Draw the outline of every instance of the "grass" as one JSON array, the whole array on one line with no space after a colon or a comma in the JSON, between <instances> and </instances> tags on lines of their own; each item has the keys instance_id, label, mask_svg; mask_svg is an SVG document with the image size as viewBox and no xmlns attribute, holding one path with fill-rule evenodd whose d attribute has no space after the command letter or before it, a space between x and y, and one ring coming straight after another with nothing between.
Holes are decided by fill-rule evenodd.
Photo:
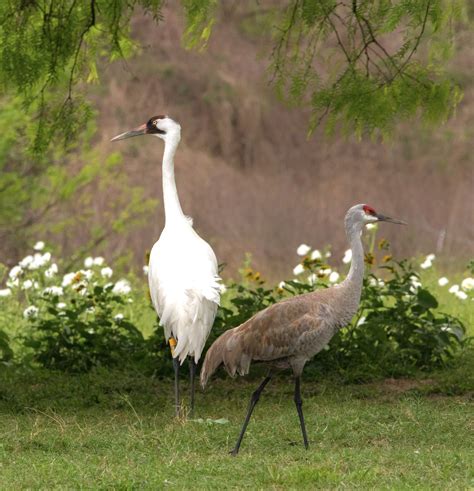
<instances>
[{"instance_id":1,"label":"grass","mask_svg":"<svg viewBox=\"0 0 474 491\"><path fill-rule=\"evenodd\" d=\"M0 472L2 489L51 488L227 489L236 488L276 489L381 488L459 489L472 487L474 452L472 408L472 368L461 363L456 369L419 381L387 381L373 384L341 386L331 381L317 382L305 379L303 385L304 408L311 447L307 452L303 448L289 379L281 377L272 382L256 409L239 456L235 459L226 453L232 448L245 413L248 399L258 381L215 379L205 394L198 393L196 420L176 420L173 416L171 382L164 380L150 379L136 373L97 371L87 375L74 376L41 371L6 369L0 374ZM457 384L456 396L447 396L453 384ZM459 377L464 379L463 390L459 390ZM228 424L218 423L219 418L227 418ZM470 372L470 383L466 385L466 376Z\"/></svg>"},{"instance_id":2,"label":"grass","mask_svg":"<svg viewBox=\"0 0 474 491\"><path fill-rule=\"evenodd\" d=\"M335 379L314 380L308 371L303 379L302 391L310 445L308 452L303 449L290 379L282 376L271 382L255 411L238 458L227 455L234 444L244 417L249 397L259 382L258 378L247 380L214 379L205 393L198 393L196 417L188 420L173 418L172 381L146 377L141 373L98 370L85 375L70 375L31 369L0 366L0 490L29 488L208 489L340 489L465 489L474 487L474 423L472 402L474 391L474 351L471 347L450 369L418 376L415 380L387 380L361 385L343 385ZM422 280L440 301L439 310L461 317L470 336L474 335L474 311L469 302L460 300L436 283L440 275L434 268L421 273ZM140 294L125 312L146 334L150 334L155 319L145 296ZM21 333L26 323L15 310L0 310L1 324ZM459 283L461 275L452 275L450 284Z\"/></svg>"}]
</instances>

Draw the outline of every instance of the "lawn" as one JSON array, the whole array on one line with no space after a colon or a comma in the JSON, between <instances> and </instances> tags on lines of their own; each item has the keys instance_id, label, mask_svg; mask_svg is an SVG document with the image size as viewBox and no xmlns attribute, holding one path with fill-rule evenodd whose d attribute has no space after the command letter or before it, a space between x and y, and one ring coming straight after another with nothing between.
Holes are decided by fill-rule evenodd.
<instances>
[{"instance_id":1,"label":"lawn","mask_svg":"<svg viewBox=\"0 0 474 491\"><path fill-rule=\"evenodd\" d=\"M0 376L0 472L2 489L37 488L120 488L159 489L167 487L182 489L281 488L377 488L464 489L474 486L473 469L474 454L472 392L472 356L466 356L456 368L416 380L389 380L363 385L342 385L330 380L315 381L305 378L303 385L304 406L311 448L304 451L292 397L292 382L283 375L272 381L256 409L238 458L229 455L244 416L248 399L258 380L214 379L206 392L197 394L197 415L191 420L176 420L173 416L171 381L147 378L140 374L100 371L78 376L39 371L5 369Z\"/></svg>"},{"instance_id":2,"label":"lawn","mask_svg":"<svg viewBox=\"0 0 474 491\"><path fill-rule=\"evenodd\" d=\"M356 385L343 384L340 379L318 376L314 368L304 373L302 390L310 447L308 451L304 449L293 398L292 380L283 373L272 381L263 394L242 444L241 453L235 458L228 453L234 444L244 417L250 395L259 383L258 373L253 373L251 378L232 380L219 375L211 381L205 393L198 392L196 416L186 419L174 418L172 380L147 376L138 370L118 371L96 369L86 374L74 375L30 367L28 351L22 365L0 366L0 489L75 488L162 489L167 487L179 489L334 489L338 488L385 489L466 489L474 487L474 414L472 402L474 391L474 350L471 343L448 369L427 373L418 373L415 379L382 380ZM474 334L474 311L471 307L472 299L461 300L437 283L440 273L433 268L421 273L421 281L439 298L439 310L459 317L465 324L469 336ZM132 302L124 302L123 311L145 334L150 334L155 320L145 295L138 289ZM13 337L12 347L21 355L23 349L14 334L27 332L28 322L21 314L23 309L13 298L0 313L1 324ZM451 274L449 285L461 282L463 275ZM183 393L187 389L183 370Z\"/></svg>"}]
</instances>

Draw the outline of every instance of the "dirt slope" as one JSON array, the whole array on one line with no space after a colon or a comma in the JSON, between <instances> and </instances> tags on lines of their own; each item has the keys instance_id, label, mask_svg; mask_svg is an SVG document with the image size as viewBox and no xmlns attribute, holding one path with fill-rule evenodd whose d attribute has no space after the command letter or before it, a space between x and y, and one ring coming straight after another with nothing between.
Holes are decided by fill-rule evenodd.
<instances>
[{"instance_id":1,"label":"dirt slope","mask_svg":"<svg viewBox=\"0 0 474 491\"><path fill-rule=\"evenodd\" d=\"M158 28L144 16L135 20L134 29L144 46L142 54L128 63L102 67L108 90L99 100L100 133L97 145L106 152L118 149L108 142L109 137L145 121L154 114L167 113L182 124L183 137L176 159L178 189L185 212L193 217L198 231L215 247L219 260L228 264L230 271L241 263L245 252L251 252L257 266L269 276L288 276L295 259L294 250L302 241L319 248L332 243L336 259L346 247L342 221L346 209L353 204L365 201L385 213L405 219L410 225L404 229L384 224L383 235L389 239L398 253L409 255L432 252L467 257L474 253L474 181L472 151L474 113L473 80L468 48L462 49L452 69L463 80L465 96L454 119L445 126L430 133L415 125L403 126L390 144L369 141L357 142L340 138L328 140L318 130L311 140L306 139L307 115L304 111L283 107L274 97L267 84L266 59L260 55L266 49L242 29L242 9L229 9L217 25L207 51L201 53L185 51L181 45L182 23L177 9L165 8L163 21ZM121 145L127 168L134 182L145 187L147 195L161 198L161 143L152 138L137 138ZM131 246L139 264L145 250L150 248L163 226L163 211L161 202L150 224L109 246L116 252Z\"/></svg>"}]
</instances>

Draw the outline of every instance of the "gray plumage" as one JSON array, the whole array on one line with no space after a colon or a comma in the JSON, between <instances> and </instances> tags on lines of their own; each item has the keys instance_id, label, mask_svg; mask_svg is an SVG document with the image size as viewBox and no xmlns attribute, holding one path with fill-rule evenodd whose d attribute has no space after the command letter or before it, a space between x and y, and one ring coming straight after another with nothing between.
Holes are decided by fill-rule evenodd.
<instances>
[{"instance_id":1,"label":"gray plumage","mask_svg":"<svg viewBox=\"0 0 474 491\"><path fill-rule=\"evenodd\" d=\"M301 405L299 382L305 363L323 349L339 329L349 323L359 307L364 271L364 255L361 236L365 224L378 221L389 221L395 223L404 223L376 213L370 206L360 204L349 209L345 218L345 230L352 252L352 260L349 274L343 282L332 287L286 299L263 310L239 326L225 332L214 342L206 354L200 377L202 386L205 387L210 377L222 363L231 376L248 374L252 361L266 362L271 368L291 368L295 377L295 397L306 448L308 444ZM261 392L270 379L270 374L253 395L246 420L241 435L233 452L236 455L251 414Z\"/></svg>"}]
</instances>

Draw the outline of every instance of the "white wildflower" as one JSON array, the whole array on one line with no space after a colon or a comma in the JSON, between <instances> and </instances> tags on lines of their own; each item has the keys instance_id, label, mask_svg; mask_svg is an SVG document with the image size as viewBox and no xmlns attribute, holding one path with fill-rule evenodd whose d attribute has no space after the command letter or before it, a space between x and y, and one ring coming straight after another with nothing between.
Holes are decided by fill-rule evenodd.
<instances>
[{"instance_id":1,"label":"white wildflower","mask_svg":"<svg viewBox=\"0 0 474 491\"><path fill-rule=\"evenodd\" d=\"M328 258L332 256L332 255L331 251L328 251L325 253L325 257Z\"/></svg>"},{"instance_id":2,"label":"white wildflower","mask_svg":"<svg viewBox=\"0 0 474 491\"><path fill-rule=\"evenodd\" d=\"M343 259L342 258L343 263L347 264L351 262L352 256L352 251L353 250L349 249L345 251Z\"/></svg>"},{"instance_id":3,"label":"white wildflower","mask_svg":"<svg viewBox=\"0 0 474 491\"><path fill-rule=\"evenodd\" d=\"M442 277L438 280L438 284L441 286L444 286L448 284L449 282L449 281L446 277Z\"/></svg>"},{"instance_id":4,"label":"white wildflower","mask_svg":"<svg viewBox=\"0 0 474 491\"><path fill-rule=\"evenodd\" d=\"M33 247L34 250L39 251L43 250L45 246L45 243L42 241L38 241Z\"/></svg>"},{"instance_id":5,"label":"white wildflower","mask_svg":"<svg viewBox=\"0 0 474 491\"><path fill-rule=\"evenodd\" d=\"M419 278L414 275L413 275L411 276L410 277L410 284L411 282L410 290L412 293L416 293L417 289L422 286L422 284L419 280Z\"/></svg>"},{"instance_id":6,"label":"white wildflower","mask_svg":"<svg viewBox=\"0 0 474 491\"><path fill-rule=\"evenodd\" d=\"M96 257L95 257L93 261L93 264L97 266L102 266L104 263L104 258L100 256Z\"/></svg>"},{"instance_id":7,"label":"white wildflower","mask_svg":"<svg viewBox=\"0 0 474 491\"><path fill-rule=\"evenodd\" d=\"M305 256L311 249L311 247L306 244L301 244L297 249L297 254L300 256Z\"/></svg>"},{"instance_id":8,"label":"white wildflower","mask_svg":"<svg viewBox=\"0 0 474 491\"><path fill-rule=\"evenodd\" d=\"M124 279L120 279L122 280L117 281L114 286L112 291L115 293L122 294L127 294L131 292L131 287L130 283L126 280Z\"/></svg>"},{"instance_id":9,"label":"white wildflower","mask_svg":"<svg viewBox=\"0 0 474 491\"><path fill-rule=\"evenodd\" d=\"M435 254L430 254L426 256L426 259L430 261L433 261L435 258Z\"/></svg>"},{"instance_id":10,"label":"white wildflower","mask_svg":"<svg viewBox=\"0 0 474 491\"><path fill-rule=\"evenodd\" d=\"M377 282L378 286L382 287L385 286L385 282L381 279L377 279ZM420 284L421 286L421 283Z\"/></svg>"},{"instance_id":11,"label":"white wildflower","mask_svg":"<svg viewBox=\"0 0 474 491\"><path fill-rule=\"evenodd\" d=\"M368 281L368 282L370 286L374 286L374 287L378 285L377 279L373 277L370 277Z\"/></svg>"},{"instance_id":12,"label":"white wildflower","mask_svg":"<svg viewBox=\"0 0 474 491\"><path fill-rule=\"evenodd\" d=\"M86 280L90 281L94 274L95 273L91 270L80 270L79 272Z\"/></svg>"},{"instance_id":13,"label":"white wildflower","mask_svg":"<svg viewBox=\"0 0 474 491\"><path fill-rule=\"evenodd\" d=\"M72 273L68 273L63 277L62 284L63 287L69 286L72 282L77 273L73 272L70 272Z\"/></svg>"},{"instance_id":14,"label":"white wildflower","mask_svg":"<svg viewBox=\"0 0 474 491\"><path fill-rule=\"evenodd\" d=\"M453 285L449 288L449 292L454 294L458 292L459 290L459 285L455 284L456 285Z\"/></svg>"},{"instance_id":15,"label":"white wildflower","mask_svg":"<svg viewBox=\"0 0 474 491\"><path fill-rule=\"evenodd\" d=\"M113 272L113 270L109 267L105 267L101 269L101 275L105 278L109 278L112 276Z\"/></svg>"},{"instance_id":16,"label":"white wildflower","mask_svg":"<svg viewBox=\"0 0 474 491\"><path fill-rule=\"evenodd\" d=\"M56 263L54 263L45 271L45 275L47 278L51 278L54 276L58 273L58 267Z\"/></svg>"},{"instance_id":17,"label":"white wildflower","mask_svg":"<svg viewBox=\"0 0 474 491\"><path fill-rule=\"evenodd\" d=\"M90 256L84 260L84 266L87 268L91 268L94 264L94 259Z\"/></svg>"},{"instance_id":18,"label":"white wildflower","mask_svg":"<svg viewBox=\"0 0 474 491\"><path fill-rule=\"evenodd\" d=\"M149 266L148 265L144 265L143 267L143 271L144 275L148 275L149 270Z\"/></svg>"},{"instance_id":19,"label":"white wildflower","mask_svg":"<svg viewBox=\"0 0 474 491\"><path fill-rule=\"evenodd\" d=\"M33 287L36 289L39 289L40 285L39 285L38 281L34 281L33 283Z\"/></svg>"},{"instance_id":20,"label":"white wildflower","mask_svg":"<svg viewBox=\"0 0 474 491\"><path fill-rule=\"evenodd\" d=\"M24 310L23 315L26 318L34 318L38 316L39 311L38 307L37 307L33 305L30 306Z\"/></svg>"},{"instance_id":21,"label":"white wildflower","mask_svg":"<svg viewBox=\"0 0 474 491\"><path fill-rule=\"evenodd\" d=\"M365 323L366 319L366 317L365 316L361 316L356 325L359 326Z\"/></svg>"},{"instance_id":22,"label":"white wildflower","mask_svg":"<svg viewBox=\"0 0 474 491\"><path fill-rule=\"evenodd\" d=\"M48 287L43 290L43 294L48 295L60 296L64 294L63 289L62 287L58 286L52 286Z\"/></svg>"},{"instance_id":23,"label":"white wildflower","mask_svg":"<svg viewBox=\"0 0 474 491\"><path fill-rule=\"evenodd\" d=\"M424 262L420 264L420 267L423 269L427 269L431 267L432 265L432 261L427 258Z\"/></svg>"},{"instance_id":24,"label":"white wildflower","mask_svg":"<svg viewBox=\"0 0 474 491\"><path fill-rule=\"evenodd\" d=\"M27 290L31 288L33 285L33 281L29 279L25 281L24 281L21 287L23 290Z\"/></svg>"},{"instance_id":25,"label":"white wildflower","mask_svg":"<svg viewBox=\"0 0 474 491\"><path fill-rule=\"evenodd\" d=\"M332 283L336 283L339 279L340 276L338 272L334 271L329 275L329 281Z\"/></svg>"},{"instance_id":26,"label":"white wildflower","mask_svg":"<svg viewBox=\"0 0 474 491\"><path fill-rule=\"evenodd\" d=\"M281 281L278 285L279 288L283 289L286 285L285 281Z\"/></svg>"},{"instance_id":27,"label":"white wildflower","mask_svg":"<svg viewBox=\"0 0 474 491\"><path fill-rule=\"evenodd\" d=\"M28 265L28 269L33 270L35 270L45 265L49 262L51 258L51 253L49 252L44 253L46 254L36 253L34 254L33 259Z\"/></svg>"},{"instance_id":28,"label":"white wildflower","mask_svg":"<svg viewBox=\"0 0 474 491\"><path fill-rule=\"evenodd\" d=\"M5 289L0 289L0 297L6 297L11 295L11 289L7 288Z\"/></svg>"},{"instance_id":29,"label":"white wildflower","mask_svg":"<svg viewBox=\"0 0 474 491\"><path fill-rule=\"evenodd\" d=\"M332 270L331 268L320 269L320 274L327 276L331 274Z\"/></svg>"},{"instance_id":30,"label":"white wildflower","mask_svg":"<svg viewBox=\"0 0 474 491\"><path fill-rule=\"evenodd\" d=\"M293 274L296 275L298 275L304 272L304 266L302 264L298 264L293 270Z\"/></svg>"},{"instance_id":31,"label":"white wildflower","mask_svg":"<svg viewBox=\"0 0 474 491\"><path fill-rule=\"evenodd\" d=\"M67 305L65 304L67 303L62 302L58 302L60 303L57 303L56 307L59 309L65 309Z\"/></svg>"},{"instance_id":32,"label":"white wildflower","mask_svg":"<svg viewBox=\"0 0 474 491\"><path fill-rule=\"evenodd\" d=\"M31 255L27 255L19 262L19 266L20 266L23 268L27 268L33 261L33 256Z\"/></svg>"},{"instance_id":33,"label":"white wildflower","mask_svg":"<svg viewBox=\"0 0 474 491\"><path fill-rule=\"evenodd\" d=\"M470 277L466 278L461 282L461 288L466 291L469 291L474 289L474 278Z\"/></svg>"},{"instance_id":34,"label":"white wildflower","mask_svg":"<svg viewBox=\"0 0 474 491\"><path fill-rule=\"evenodd\" d=\"M311 286L312 285L316 284L317 280L317 275L313 273L308 276L308 282Z\"/></svg>"},{"instance_id":35,"label":"white wildflower","mask_svg":"<svg viewBox=\"0 0 474 491\"><path fill-rule=\"evenodd\" d=\"M114 315L114 320L118 322L122 321L124 317L125 316L121 313Z\"/></svg>"},{"instance_id":36,"label":"white wildflower","mask_svg":"<svg viewBox=\"0 0 474 491\"><path fill-rule=\"evenodd\" d=\"M463 291L460 290L455 293L455 296L462 300L466 300L468 297L468 295Z\"/></svg>"},{"instance_id":37,"label":"white wildflower","mask_svg":"<svg viewBox=\"0 0 474 491\"><path fill-rule=\"evenodd\" d=\"M322 257L321 252L318 250L316 249L312 251L311 256L310 256L312 260L321 259Z\"/></svg>"},{"instance_id":38,"label":"white wildflower","mask_svg":"<svg viewBox=\"0 0 474 491\"><path fill-rule=\"evenodd\" d=\"M223 283L219 283L219 289L221 294L224 294L227 290L227 288L225 284Z\"/></svg>"},{"instance_id":39,"label":"white wildflower","mask_svg":"<svg viewBox=\"0 0 474 491\"><path fill-rule=\"evenodd\" d=\"M13 279L11 280L16 280L21 273L22 271L22 267L18 265L16 265L10 270L9 274L9 278Z\"/></svg>"},{"instance_id":40,"label":"white wildflower","mask_svg":"<svg viewBox=\"0 0 474 491\"><path fill-rule=\"evenodd\" d=\"M8 279L6 283L6 286L10 288L14 288L19 286L19 279L17 278L13 279Z\"/></svg>"}]
</instances>

